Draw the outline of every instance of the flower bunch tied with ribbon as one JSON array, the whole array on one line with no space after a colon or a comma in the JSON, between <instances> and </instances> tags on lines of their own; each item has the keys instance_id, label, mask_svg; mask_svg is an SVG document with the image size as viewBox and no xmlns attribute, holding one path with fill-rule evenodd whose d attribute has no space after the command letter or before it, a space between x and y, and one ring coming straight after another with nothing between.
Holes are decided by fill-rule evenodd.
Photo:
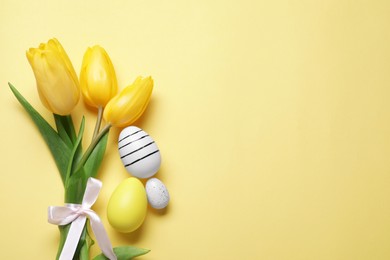
<instances>
[{"instance_id":1,"label":"flower bunch tied with ribbon","mask_svg":"<svg viewBox=\"0 0 390 260\"><path fill-rule=\"evenodd\" d=\"M38 48L30 48L26 54L36 79L37 88L41 102L54 116L55 127L51 126L41 115L18 91L10 82L10 89L31 118L45 141L56 163L64 188L65 206L51 206L48 210L48 219L50 223L58 225L60 233L59 247L56 259L67 260L78 259L83 260L90 259L90 248L94 243L92 232L103 254L95 256L93 260L110 259L124 260L145 254L150 250L129 246L121 246L113 248L100 218L91 208L97 199L102 183L96 178L103 159L108 140L110 128L129 126L140 117L148 105L153 88L153 81L151 77L138 77L135 82L118 93L118 84L113 65L106 51L101 46L95 46L87 49L83 59L80 77L78 77L68 56L58 39L51 39L46 43L40 44ZM84 150L82 146L85 121L84 116L76 132L71 115L81 97L90 106L97 110L97 117L92 139L88 147Z\"/></svg>"}]
</instances>

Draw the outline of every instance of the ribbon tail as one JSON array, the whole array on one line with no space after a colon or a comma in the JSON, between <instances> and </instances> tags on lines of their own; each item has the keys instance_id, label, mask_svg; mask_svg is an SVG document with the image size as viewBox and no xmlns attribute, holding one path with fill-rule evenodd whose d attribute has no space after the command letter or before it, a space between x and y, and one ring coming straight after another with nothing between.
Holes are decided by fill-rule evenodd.
<instances>
[{"instance_id":1,"label":"ribbon tail","mask_svg":"<svg viewBox=\"0 0 390 260\"><path fill-rule=\"evenodd\" d=\"M96 213L92 211L88 211L88 213L90 220L90 224L93 231L98 244L102 251L105 256L111 260L117 260L117 257L114 252L110 241L104 226L99 217Z\"/></svg>"},{"instance_id":2,"label":"ribbon tail","mask_svg":"<svg viewBox=\"0 0 390 260\"><path fill-rule=\"evenodd\" d=\"M73 259L74 254L76 250L82 231L86 221L86 216L82 215L77 218L77 219L73 221L71 225L64 245L61 254L59 258L59 260L69 260Z\"/></svg>"}]
</instances>

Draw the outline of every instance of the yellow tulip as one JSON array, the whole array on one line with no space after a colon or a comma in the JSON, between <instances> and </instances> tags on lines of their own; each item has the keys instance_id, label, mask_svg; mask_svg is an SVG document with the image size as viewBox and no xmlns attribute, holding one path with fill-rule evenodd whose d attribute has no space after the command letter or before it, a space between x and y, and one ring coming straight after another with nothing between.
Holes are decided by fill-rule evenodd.
<instances>
[{"instance_id":1,"label":"yellow tulip","mask_svg":"<svg viewBox=\"0 0 390 260\"><path fill-rule=\"evenodd\" d=\"M46 44L42 43L38 48L31 48L25 53L33 70L36 80L38 92L41 100L44 106L55 114L64 115L68 115L77 104L80 96L79 82L77 76L70 60L65 51L57 39L50 39Z\"/></svg>"},{"instance_id":2,"label":"yellow tulip","mask_svg":"<svg viewBox=\"0 0 390 260\"><path fill-rule=\"evenodd\" d=\"M113 126L120 127L124 126L129 125L138 119L142 114L146 108L149 102L153 88L153 80L151 77L141 78L143 77L138 77L133 84L128 86L123 90L116 96L111 99L106 106L104 112L104 118L106 122Z\"/></svg>"},{"instance_id":3,"label":"yellow tulip","mask_svg":"<svg viewBox=\"0 0 390 260\"><path fill-rule=\"evenodd\" d=\"M80 83L81 89L85 102L89 105L97 108L105 106L111 98L117 94L117 80L113 65L106 51L101 46L95 46L91 48L88 48L84 56L80 76Z\"/></svg>"}]
</instances>

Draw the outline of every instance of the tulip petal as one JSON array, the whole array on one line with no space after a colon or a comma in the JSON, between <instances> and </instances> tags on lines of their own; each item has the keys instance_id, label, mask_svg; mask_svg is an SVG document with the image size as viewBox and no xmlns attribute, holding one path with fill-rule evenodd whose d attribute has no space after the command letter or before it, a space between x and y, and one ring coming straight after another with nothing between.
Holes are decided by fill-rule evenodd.
<instances>
[{"instance_id":1,"label":"tulip petal","mask_svg":"<svg viewBox=\"0 0 390 260\"><path fill-rule=\"evenodd\" d=\"M67 54L57 39L51 39L45 44L40 44L38 48L30 48L26 53L27 58L33 70L36 79L39 96L44 106L55 114L64 115L68 115L78 102L80 94L78 79L76 74Z\"/></svg>"},{"instance_id":2,"label":"tulip petal","mask_svg":"<svg viewBox=\"0 0 390 260\"><path fill-rule=\"evenodd\" d=\"M117 81L115 72L111 61L106 51L100 46L96 45L91 48L88 48L84 55L80 75L80 83L82 92L85 102L89 105L97 108L100 107L104 107L117 92Z\"/></svg>"},{"instance_id":3,"label":"tulip petal","mask_svg":"<svg viewBox=\"0 0 390 260\"><path fill-rule=\"evenodd\" d=\"M153 88L153 81L151 77L144 78L138 77L131 86L130 85L123 90L116 96L107 104L103 115L105 120L114 126L119 127L129 125L137 120L142 114L145 110L149 102L150 98Z\"/></svg>"}]
</instances>

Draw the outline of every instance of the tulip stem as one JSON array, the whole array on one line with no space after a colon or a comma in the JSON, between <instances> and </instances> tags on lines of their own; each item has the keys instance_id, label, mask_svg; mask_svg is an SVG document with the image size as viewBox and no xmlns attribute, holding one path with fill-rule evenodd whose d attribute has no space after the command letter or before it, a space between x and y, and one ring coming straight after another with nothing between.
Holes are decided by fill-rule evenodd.
<instances>
[{"instance_id":1,"label":"tulip stem","mask_svg":"<svg viewBox=\"0 0 390 260\"><path fill-rule=\"evenodd\" d=\"M94 140L98 134L99 132L102 120L103 112L103 108L104 107L100 106L98 108L98 114L96 123L94 131L92 140Z\"/></svg>"},{"instance_id":2,"label":"tulip stem","mask_svg":"<svg viewBox=\"0 0 390 260\"><path fill-rule=\"evenodd\" d=\"M96 146L104 135L108 133L112 125L110 124L108 124L103 127L103 128L93 139L91 143L82 157L77 166L74 172L78 172L84 165L93 151Z\"/></svg>"}]
</instances>

